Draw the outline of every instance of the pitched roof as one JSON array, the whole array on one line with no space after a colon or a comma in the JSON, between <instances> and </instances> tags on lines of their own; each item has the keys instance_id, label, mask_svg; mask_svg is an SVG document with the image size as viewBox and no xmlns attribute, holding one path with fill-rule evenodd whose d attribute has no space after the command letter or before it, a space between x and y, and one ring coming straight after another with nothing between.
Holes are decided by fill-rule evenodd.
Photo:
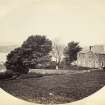
<instances>
[{"instance_id":1,"label":"pitched roof","mask_svg":"<svg viewBox=\"0 0 105 105\"><path fill-rule=\"evenodd\" d=\"M92 51L93 53L100 54L105 54L105 46L103 45L96 45L92 46L91 52ZM83 50L79 52L81 53L86 53L90 51L90 48L89 47L85 47L82 49Z\"/></svg>"}]
</instances>

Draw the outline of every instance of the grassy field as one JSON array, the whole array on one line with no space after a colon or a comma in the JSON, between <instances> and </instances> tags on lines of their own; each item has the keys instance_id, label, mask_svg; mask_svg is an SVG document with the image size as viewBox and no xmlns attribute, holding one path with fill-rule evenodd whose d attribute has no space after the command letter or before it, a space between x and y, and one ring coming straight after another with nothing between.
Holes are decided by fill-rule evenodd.
<instances>
[{"instance_id":1,"label":"grassy field","mask_svg":"<svg viewBox=\"0 0 105 105\"><path fill-rule=\"evenodd\" d=\"M17 97L32 102L42 103L46 104L51 103L66 103L78 100L90 95L91 94L95 92L100 89L100 88L104 86L105 82L105 72L100 70L101 71L97 70L97 71L86 72L68 73L62 74L44 75L38 75L34 73L26 74L28 75L23 75L17 79L15 80L8 80L0 81L0 85L4 90Z\"/></svg>"}]
</instances>

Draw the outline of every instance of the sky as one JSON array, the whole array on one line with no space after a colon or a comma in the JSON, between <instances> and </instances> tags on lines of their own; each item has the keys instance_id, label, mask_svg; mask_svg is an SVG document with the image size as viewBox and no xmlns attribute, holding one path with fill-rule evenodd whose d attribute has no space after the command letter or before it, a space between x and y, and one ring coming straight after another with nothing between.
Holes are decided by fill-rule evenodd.
<instances>
[{"instance_id":1,"label":"sky","mask_svg":"<svg viewBox=\"0 0 105 105\"><path fill-rule=\"evenodd\" d=\"M71 41L76 41L80 42L80 45L84 46L98 44L104 44L105 46L105 0L0 0L0 44L19 44L19 45L29 37L27 36L39 34L40 35L45 35L52 40L57 39L61 42L61 43L66 44Z\"/></svg>"}]
</instances>

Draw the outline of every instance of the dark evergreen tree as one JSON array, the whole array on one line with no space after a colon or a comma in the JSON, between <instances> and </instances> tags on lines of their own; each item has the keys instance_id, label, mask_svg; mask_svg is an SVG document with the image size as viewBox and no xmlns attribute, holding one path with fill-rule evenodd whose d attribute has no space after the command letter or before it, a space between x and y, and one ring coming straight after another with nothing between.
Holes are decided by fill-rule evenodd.
<instances>
[{"instance_id":1,"label":"dark evergreen tree","mask_svg":"<svg viewBox=\"0 0 105 105\"><path fill-rule=\"evenodd\" d=\"M79 51L81 51L82 48L80 47L78 42L77 42L71 41L73 42L69 42L67 46L67 47L64 48L64 60L66 64L66 65L70 65L72 62L77 60L77 55Z\"/></svg>"}]
</instances>

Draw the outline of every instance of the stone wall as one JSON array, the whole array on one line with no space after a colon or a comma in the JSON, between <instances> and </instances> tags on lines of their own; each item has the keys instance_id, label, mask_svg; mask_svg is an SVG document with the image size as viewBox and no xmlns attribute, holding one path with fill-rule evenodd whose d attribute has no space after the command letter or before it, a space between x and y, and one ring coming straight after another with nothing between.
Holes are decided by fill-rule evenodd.
<instances>
[{"instance_id":1,"label":"stone wall","mask_svg":"<svg viewBox=\"0 0 105 105\"><path fill-rule=\"evenodd\" d=\"M98 54L91 52L93 51L89 51L86 53L79 53L77 57L77 65L80 66L94 68L102 68L100 67L105 66L105 54Z\"/></svg>"}]
</instances>

